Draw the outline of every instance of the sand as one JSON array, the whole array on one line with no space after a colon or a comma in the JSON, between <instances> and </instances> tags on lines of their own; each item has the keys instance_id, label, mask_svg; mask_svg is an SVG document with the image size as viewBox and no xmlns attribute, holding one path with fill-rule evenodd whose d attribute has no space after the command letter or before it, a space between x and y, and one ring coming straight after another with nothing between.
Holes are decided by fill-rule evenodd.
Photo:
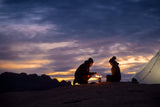
<instances>
[{"instance_id":1,"label":"sand","mask_svg":"<svg viewBox=\"0 0 160 107\"><path fill-rule=\"evenodd\" d=\"M58 88L48 90L40 91L17 92L13 92L3 93L0 94L0 107L160 107L160 85L153 85L139 84L135 84L127 82L115 83L111 83L107 82L109 83L91 84L77 86L73 86Z\"/></svg>"}]
</instances>

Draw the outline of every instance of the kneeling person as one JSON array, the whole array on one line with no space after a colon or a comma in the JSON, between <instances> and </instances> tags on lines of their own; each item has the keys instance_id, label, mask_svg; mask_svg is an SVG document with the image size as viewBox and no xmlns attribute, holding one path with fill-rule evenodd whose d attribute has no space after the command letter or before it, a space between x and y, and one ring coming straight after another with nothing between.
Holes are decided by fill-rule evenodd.
<instances>
[{"instance_id":1,"label":"kneeling person","mask_svg":"<svg viewBox=\"0 0 160 107\"><path fill-rule=\"evenodd\" d=\"M75 78L73 82L73 85L75 85L75 83L84 84L88 84L89 77L90 79L92 75L97 74L94 72L88 72L91 70L89 69L93 64L94 62L92 58L89 58L89 59L79 66L77 70L76 71L74 77L75 75Z\"/></svg>"}]
</instances>

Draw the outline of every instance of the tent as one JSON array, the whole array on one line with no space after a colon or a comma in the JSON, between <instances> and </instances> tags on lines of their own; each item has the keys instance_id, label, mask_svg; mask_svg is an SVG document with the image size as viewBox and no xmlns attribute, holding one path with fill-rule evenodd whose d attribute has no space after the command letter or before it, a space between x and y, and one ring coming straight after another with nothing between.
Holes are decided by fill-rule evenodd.
<instances>
[{"instance_id":1,"label":"tent","mask_svg":"<svg viewBox=\"0 0 160 107\"><path fill-rule=\"evenodd\" d=\"M136 82L135 81L139 83L150 84L160 84L160 49L158 53L157 51L157 53L145 66L141 68L141 70L134 75L132 79L132 82Z\"/></svg>"}]
</instances>

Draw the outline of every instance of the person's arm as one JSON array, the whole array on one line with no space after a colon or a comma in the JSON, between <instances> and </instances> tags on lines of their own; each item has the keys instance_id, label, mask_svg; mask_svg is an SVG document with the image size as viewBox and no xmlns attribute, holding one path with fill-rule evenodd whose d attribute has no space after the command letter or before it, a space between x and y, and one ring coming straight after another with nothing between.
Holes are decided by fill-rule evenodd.
<instances>
[{"instance_id":1,"label":"person's arm","mask_svg":"<svg viewBox=\"0 0 160 107\"><path fill-rule=\"evenodd\" d=\"M116 69L117 68L113 67L111 69L112 76L114 76L116 73Z\"/></svg>"}]
</instances>

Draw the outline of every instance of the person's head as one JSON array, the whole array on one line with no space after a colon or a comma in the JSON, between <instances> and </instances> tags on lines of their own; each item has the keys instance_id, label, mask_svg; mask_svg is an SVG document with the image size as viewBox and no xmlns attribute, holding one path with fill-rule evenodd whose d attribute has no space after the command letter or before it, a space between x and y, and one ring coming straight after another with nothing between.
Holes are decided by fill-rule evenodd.
<instances>
[{"instance_id":1,"label":"person's head","mask_svg":"<svg viewBox=\"0 0 160 107\"><path fill-rule=\"evenodd\" d=\"M113 56L112 59L116 60L116 56Z\"/></svg>"},{"instance_id":2,"label":"person's head","mask_svg":"<svg viewBox=\"0 0 160 107\"><path fill-rule=\"evenodd\" d=\"M90 68L92 66L94 62L92 58L89 58L88 60Z\"/></svg>"},{"instance_id":3,"label":"person's head","mask_svg":"<svg viewBox=\"0 0 160 107\"><path fill-rule=\"evenodd\" d=\"M113 56L109 61L109 62L112 66L116 63L115 59L116 61L116 56Z\"/></svg>"}]
</instances>

